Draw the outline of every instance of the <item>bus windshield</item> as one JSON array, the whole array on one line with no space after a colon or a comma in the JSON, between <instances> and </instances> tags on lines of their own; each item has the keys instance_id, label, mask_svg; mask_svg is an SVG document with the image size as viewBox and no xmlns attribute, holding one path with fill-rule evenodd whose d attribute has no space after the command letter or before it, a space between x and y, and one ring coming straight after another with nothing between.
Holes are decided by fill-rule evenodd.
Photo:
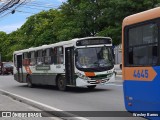
<instances>
[{"instance_id":1,"label":"bus windshield","mask_svg":"<svg viewBox=\"0 0 160 120\"><path fill-rule=\"evenodd\" d=\"M78 48L76 53L76 67L79 69L97 69L106 68L110 67L109 68L113 66L113 59L112 48L110 47L89 47L91 48L87 47L89 48Z\"/></svg>"}]
</instances>

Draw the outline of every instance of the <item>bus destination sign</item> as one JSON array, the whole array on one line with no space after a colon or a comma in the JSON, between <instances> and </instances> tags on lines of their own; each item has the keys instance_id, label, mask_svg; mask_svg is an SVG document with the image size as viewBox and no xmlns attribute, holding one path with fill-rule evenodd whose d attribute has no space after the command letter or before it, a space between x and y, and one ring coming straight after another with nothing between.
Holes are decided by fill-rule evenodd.
<instances>
[{"instance_id":1,"label":"bus destination sign","mask_svg":"<svg viewBox=\"0 0 160 120\"><path fill-rule=\"evenodd\" d=\"M79 41L76 42L76 46L81 46L94 45L107 44L111 44L111 39L107 38L100 38L102 39L98 38L97 39L95 38L93 39L87 39Z\"/></svg>"}]
</instances>

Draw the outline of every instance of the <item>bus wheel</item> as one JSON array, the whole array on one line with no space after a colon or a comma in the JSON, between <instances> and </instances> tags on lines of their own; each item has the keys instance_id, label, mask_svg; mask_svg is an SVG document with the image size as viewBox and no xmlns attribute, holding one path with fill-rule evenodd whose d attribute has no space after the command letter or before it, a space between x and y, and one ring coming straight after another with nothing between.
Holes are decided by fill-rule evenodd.
<instances>
[{"instance_id":1,"label":"bus wheel","mask_svg":"<svg viewBox=\"0 0 160 120\"><path fill-rule=\"evenodd\" d=\"M27 83L27 86L31 88L33 87L32 80L30 75L28 75L26 79Z\"/></svg>"},{"instance_id":2,"label":"bus wheel","mask_svg":"<svg viewBox=\"0 0 160 120\"><path fill-rule=\"evenodd\" d=\"M91 86L87 86L89 90L93 90L96 86L97 85L93 85Z\"/></svg>"},{"instance_id":3,"label":"bus wheel","mask_svg":"<svg viewBox=\"0 0 160 120\"><path fill-rule=\"evenodd\" d=\"M64 76L59 76L57 81L57 85L59 90L64 91L66 90L66 81Z\"/></svg>"}]
</instances>

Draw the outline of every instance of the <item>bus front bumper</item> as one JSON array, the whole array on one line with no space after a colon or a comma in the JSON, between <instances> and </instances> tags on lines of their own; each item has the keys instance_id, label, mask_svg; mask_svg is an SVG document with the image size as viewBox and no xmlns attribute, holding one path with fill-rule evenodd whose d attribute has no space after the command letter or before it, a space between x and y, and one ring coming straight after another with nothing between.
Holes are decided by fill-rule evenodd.
<instances>
[{"instance_id":1,"label":"bus front bumper","mask_svg":"<svg viewBox=\"0 0 160 120\"><path fill-rule=\"evenodd\" d=\"M109 78L102 79L90 80L85 80L78 77L76 80L76 86L82 87L83 86L87 86L96 85L100 84L105 85L109 83L114 83L115 81L115 74L114 74Z\"/></svg>"}]
</instances>

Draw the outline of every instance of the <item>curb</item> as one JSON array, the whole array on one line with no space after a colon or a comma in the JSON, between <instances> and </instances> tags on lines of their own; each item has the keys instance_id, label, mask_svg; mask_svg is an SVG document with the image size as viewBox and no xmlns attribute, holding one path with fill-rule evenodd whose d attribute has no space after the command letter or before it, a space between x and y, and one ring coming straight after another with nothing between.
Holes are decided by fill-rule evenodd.
<instances>
[{"instance_id":1,"label":"curb","mask_svg":"<svg viewBox=\"0 0 160 120\"><path fill-rule=\"evenodd\" d=\"M59 118L67 120L69 117L69 120L89 120L86 118L82 117L78 117L75 115L68 112L66 112L62 110L55 108L52 107L39 102L37 102L33 100L17 95L6 91L0 89L0 94L5 95L15 100L26 104L39 109L43 111L45 111L45 113L52 115L56 117L60 117Z\"/></svg>"}]
</instances>

